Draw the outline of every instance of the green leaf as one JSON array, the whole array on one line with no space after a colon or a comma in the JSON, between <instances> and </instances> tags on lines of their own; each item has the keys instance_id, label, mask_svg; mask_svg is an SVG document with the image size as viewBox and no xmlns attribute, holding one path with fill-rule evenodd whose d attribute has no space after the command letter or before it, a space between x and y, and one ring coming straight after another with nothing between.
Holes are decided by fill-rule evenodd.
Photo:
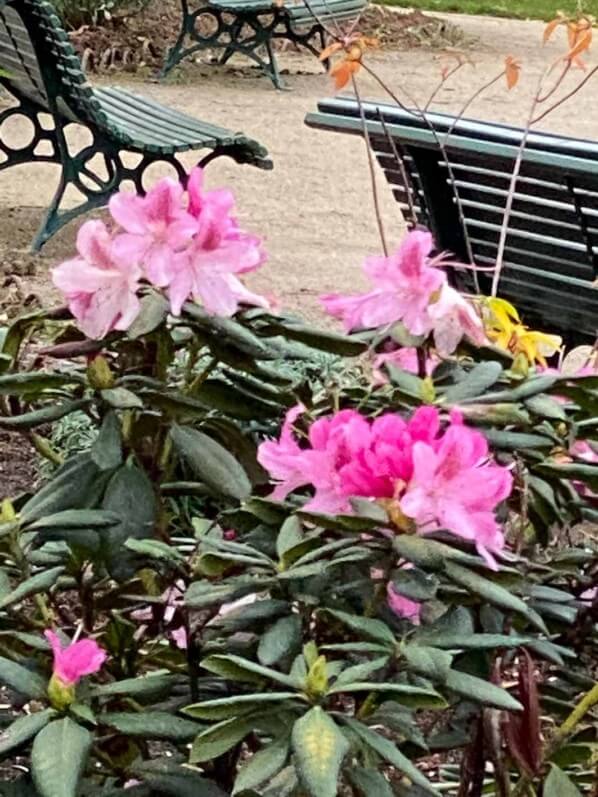
<instances>
[{"instance_id":1,"label":"green leaf","mask_svg":"<svg viewBox=\"0 0 598 797\"><path fill-rule=\"evenodd\" d=\"M89 403L87 399L82 400L68 401L57 403L53 403L40 409L15 416L0 416L0 428L11 430L28 430L44 424L50 424L86 407Z\"/></svg>"},{"instance_id":2,"label":"green leaf","mask_svg":"<svg viewBox=\"0 0 598 797\"><path fill-rule=\"evenodd\" d=\"M389 783L382 774L372 769L368 769L361 767L354 767L348 770L347 774L351 782L356 789L360 797L394 797L394 793Z\"/></svg>"},{"instance_id":3,"label":"green leaf","mask_svg":"<svg viewBox=\"0 0 598 797\"><path fill-rule=\"evenodd\" d=\"M212 760L222 755L243 740L253 729L253 722L243 719L234 718L219 723L198 735L193 743L190 755L190 763L197 764Z\"/></svg>"},{"instance_id":4,"label":"green leaf","mask_svg":"<svg viewBox=\"0 0 598 797\"><path fill-rule=\"evenodd\" d=\"M144 711L139 713L131 712L110 712L102 714L99 719L103 725L107 725L128 736L171 741L190 741L202 730L202 726L194 722L174 715L164 711Z\"/></svg>"},{"instance_id":5,"label":"green leaf","mask_svg":"<svg viewBox=\"0 0 598 797\"><path fill-rule=\"evenodd\" d=\"M426 601L434 598L438 588L438 580L433 576L427 574L416 568L411 569L402 569L394 572L392 578L393 585L401 595L415 601Z\"/></svg>"},{"instance_id":6,"label":"green leaf","mask_svg":"<svg viewBox=\"0 0 598 797\"><path fill-rule=\"evenodd\" d=\"M297 322L284 319L280 322L273 320L268 327L273 334L279 334L290 340L302 343L312 348L344 356L356 356L362 353L366 347L364 343L348 336L313 328Z\"/></svg>"},{"instance_id":7,"label":"green leaf","mask_svg":"<svg viewBox=\"0 0 598 797\"><path fill-rule=\"evenodd\" d=\"M252 491L252 486L244 470L234 457L218 443L200 431L187 427L173 426L171 436L175 449L186 462L194 473L209 487L216 492L230 498L240 501L248 497Z\"/></svg>"},{"instance_id":8,"label":"green leaf","mask_svg":"<svg viewBox=\"0 0 598 797\"><path fill-rule=\"evenodd\" d=\"M300 616L294 614L279 619L265 631L260 640L257 653L260 663L267 666L275 664L283 658L296 654L301 645L302 633L302 625Z\"/></svg>"},{"instance_id":9,"label":"green leaf","mask_svg":"<svg viewBox=\"0 0 598 797\"><path fill-rule=\"evenodd\" d=\"M116 524L119 520L119 516L112 512L103 510L89 509L68 509L38 519L26 526L28 531L50 531L58 529L90 529L103 528Z\"/></svg>"},{"instance_id":10,"label":"green leaf","mask_svg":"<svg viewBox=\"0 0 598 797\"><path fill-rule=\"evenodd\" d=\"M63 573L65 568L62 565L48 570L42 571L20 583L17 587L6 595L0 602L0 609L22 601L27 598L40 593L48 591L56 582L59 576Z\"/></svg>"},{"instance_id":11,"label":"green leaf","mask_svg":"<svg viewBox=\"0 0 598 797\"><path fill-rule=\"evenodd\" d=\"M452 661L452 656L444 651L431 647L412 643L401 647L401 653L407 663L408 669L412 670L434 681L445 682L449 673Z\"/></svg>"},{"instance_id":12,"label":"green leaf","mask_svg":"<svg viewBox=\"0 0 598 797\"><path fill-rule=\"evenodd\" d=\"M108 412L104 419L98 436L91 449L91 458L101 471L106 471L114 470L122 464L122 447L121 426L117 415L113 412Z\"/></svg>"},{"instance_id":13,"label":"green leaf","mask_svg":"<svg viewBox=\"0 0 598 797\"><path fill-rule=\"evenodd\" d=\"M552 449L556 444L552 438L542 435L507 431L500 429L487 429L485 428L481 430L489 443L494 447L502 450L515 451L527 449Z\"/></svg>"},{"instance_id":14,"label":"green leaf","mask_svg":"<svg viewBox=\"0 0 598 797\"><path fill-rule=\"evenodd\" d=\"M453 691L467 699L508 711L519 711L523 709L522 705L505 690L489 682L460 671L450 670L446 679L446 686Z\"/></svg>"},{"instance_id":15,"label":"green leaf","mask_svg":"<svg viewBox=\"0 0 598 797\"><path fill-rule=\"evenodd\" d=\"M82 375L78 373L56 373L39 371L37 372L15 373L5 374L0 377L0 395L15 395L19 396L34 393L38 393L44 390L61 388L69 384L81 383L83 379Z\"/></svg>"},{"instance_id":16,"label":"green leaf","mask_svg":"<svg viewBox=\"0 0 598 797\"><path fill-rule=\"evenodd\" d=\"M403 534L395 537L393 541L393 547L405 559L419 566L435 570L442 570L448 562L457 562L479 566L484 566L483 561L478 557L465 553L459 549L434 540L414 535Z\"/></svg>"},{"instance_id":17,"label":"green leaf","mask_svg":"<svg viewBox=\"0 0 598 797\"><path fill-rule=\"evenodd\" d=\"M153 486L146 473L136 466L127 464L116 471L108 483L103 500L103 508L118 515L120 522L102 533L103 551L109 572L116 580L123 580L131 576L135 569L133 552L129 553L124 545L129 538L144 539L153 536L157 510Z\"/></svg>"},{"instance_id":18,"label":"green leaf","mask_svg":"<svg viewBox=\"0 0 598 797\"><path fill-rule=\"evenodd\" d=\"M120 387L101 389L100 394L103 400L110 406L115 409L121 410L132 409L143 409L143 401L139 396L126 388Z\"/></svg>"},{"instance_id":19,"label":"green leaf","mask_svg":"<svg viewBox=\"0 0 598 797\"><path fill-rule=\"evenodd\" d=\"M277 704L289 700L295 700L300 696L295 692L269 692L242 695L205 701L187 706L183 711L187 714L198 719L217 721L227 719L233 716L241 716L256 712L269 712L270 704L275 708Z\"/></svg>"},{"instance_id":20,"label":"green leaf","mask_svg":"<svg viewBox=\"0 0 598 797\"><path fill-rule=\"evenodd\" d=\"M128 539L125 543L126 548L142 556L150 558L169 562L174 565L180 564L184 562L185 558L177 549L170 545L159 540L147 539L142 540L132 539Z\"/></svg>"},{"instance_id":21,"label":"green leaf","mask_svg":"<svg viewBox=\"0 0 598 797\"><path fill-rule=\"evenodd\" d=\"M262 580L250 579L243 576L236 579L230 578L225 582L220 584L207 580L191 582L185 594L184 603L191 608L203 609L213 605L236 600L246 595L257 592L263 589L267 589L271 582L267 579Z\"/></svg>"},{"instance_id":22,"label":"green leaf","mask_svg":"<svg viewBox=\"0 0 598 797\"><path fill-rule=\"evenodd\" d=\"M412 398L420 400L426 393L424 380L413 374L398 368L396 366L388 364L387 368L393 385L396 385L402 393Z\"/></svg>"},{"instance_id":23,"label":"green leaf","mask_svg":"<svg viewBox=\"0 0 598 797\"><path fill-rule=\"evenodd\" d=\"M433 690L406 684L386 682L355 682L336 685L329 689L328 694L370 692L377 692L385 694L405 706L413 708L428 708L433 709L446 708L447 704L443 697Z\"/></svg>"},{"instance_id":24,"label":"green leaf","mask_svg":"<svg viewBox=\"0 0 598 797\"><path fill-rule=\"evenodd\" d=\"M206 379L194 393L193 397L207 409L216 409L233 418L251 421L272 419L279 416L281 408L279 404L262 400L244 390L237 388L230 383L221 379Z\"/></svg>"},{"instance_id":25,"label":"green leaf","mask_svg":"<svg viewBox=\"0 0 598 797\"><path fill-rule=\"evenodd\" d=\"M233 795L248 789L252 789L257 787L274 776L285 766L289 753L289 740L284 738L271 743L256 753L252 757L240 770L234 783Z\"/></svg>"},{"instance_id":26,"label":"green leaf","mask_svg":"<svg viewBox=\"0 0 598 797\"><path fill-rule=\"evenodd\" d=\"M530 609L523 600L499 585L483 577L452 562L447 562L445 569L446 575L453 581L466 589L470 592L483 598L490 603L499 607L517 612L531 620L542 632L547 633L545 626L541 620Z\"/></svg>"},{"instance_id":27,"label":"green leaf","mask_svg":"<svg viewBox=\"0 0 598 797\"><path fill-rule=\"evenodd\" d=\"M382 621L358 615L353 615L341 611L329 609L321 610L344 624L358 635L389 646L394 647L396 641L393 631Z\"/></svg>"},{"instance_id":28,"label":"green leaf","mask_svg":"<svg viewBox=\"0 0 598 797\"><path fill-rule=\"evenodd\" d=\"M201 662L201 666L207 670L229 680L253 683L260 682L264 679L273 680L288 687L296 687L294 679L271 668L265 667L247 659L234 655L214 655L208 657Z\"/></svg>"},{"instance_id":29,"label":"green leaf","mask_svg":"<svg viewBox=\"0 0 598 797\"><path fill-rule=\"evenodd\" d=\"M346 717L343 722L381 757L407 776L413 783L421 787L431 794L437 794L432 785L428 780L412 763L408 758L401 753L393 743L357 720Z\"/></svg>"},{"instance_id":30,"label":"green leaf","mask_svg":"<svg viewBox=\"0 0 598 797\"><path fill-rule=\"evenodd\" d=\"M545 392L551 389L558 381L558 377L554 376L540 376L527 379L515 388L486 394L475 399L478 401L482 401L487 403L512 402L520 401Z\"/></svg>"},{"instance_id":31,"label":"green leaf","mask_svg":"<svg viewBox=\"0 0 598 797\"><path fill-rule=\"evenodd\" d=\"M86 453L69 458L65 463L56 473L53 478L42 487L23 507L21 511L21 519L24 524L67 509L81 508L89 505L88 501L94 494L94 488L99 487L103 489L101 473L93 461L90 454Z\"/></svg>"},{"instance_id":32,"label":"green leaf","mask_svg":"<svg viewBox=\"0 0 598 797\"><path fill-rule=\"evenodd\" d=\"M276 544L277 553L279 560L282 560L285 553L300 544L304 539L301 523L297 516L293 515L285 520L280 529Z\"/></svg>"},{"instance_id":33,"label":"green leaf","mask_svg":"<svg viewBox=\"0 0 598 797\"><path fill-rule=\"evenodd\" d=\"M378 671L388 663L389 659L389 653L370 661L348 667L342 671L335 681L335 686L338 687L343 684L348 684L356 682L364 681Z\"/></svg>"},{"instance_id":34,"label":"green leaf","mask_svg":"<svg viewBox=\"0 0 598 797\"><path fill-rule=\"evenodd\" d=\"M136 698L158 698L169 693L176 682L177 677L165 670L137 677L94 686L91 693L93 696L104 697L119 695L126 695Z\"/></svg>"},{"instance_id":35,"label":"green leaf","mask_svg":"<svg viewBox=\"0 0 598 797\"><path fill-rule=\"evenodd\" d=\"M294 723L292 734L292 744L299 776L301 781L312 797L336 797L338 790L340 769L344 757L349 749L349 744L335 723L320 707L316 706Z\"/></svg>"},{"instance_id":36,"label":"green leaf","mask_svg":"<svg viewBox=\"0 0 598 797\"><path fill-rule=\"evenodd\" d=\"M550 772L544 784L543 791L543 797L582 797L581 792L567 774L556 765L552 763Z\"/></svg>"},{"instance_id":37,"label":"green leaf","mask_svg":"<svg viewBox=\"0 0 598 797\"><path fill-rule=\"evenodd\" d=\"M140 299L140 310L137 316L127 331L127 337L133 340L148 334L152 332L160 326L167 317L169 310L169 303L162 294L153 291Z\"/></svg>"},{"instance_id":38,"label":"green leaf","mask_svg":"<svg viewBox=\"0 0 598 797\"><path fill-rule=\"evenodd\" d=\"M456 403L465 399L472 399L482 395L493 385L497 382L501 375L503 370L502 365L498 362L490 360L475 365L466 376L454 385L448 388L443 396L443 400L448 403Z\"/></svg>"},{"instance_id":39,"label":"green leaf","mask_svg":"<svg viewBox=\"0 0 598 797\"><path fill-rule=\"evenodd\" d=\"M19 747L23 744L28 741L44 728L57 714L54 709L49 708L32 714L19 717L0 733L0 755L3 755Z\"/></svg>"},{"instance_id":40,"label":"green leaf","mask_svg":"<svg viewBox=\"0 0 598 797\"><path fill-rule=\"evenodd\" d=\"M88 757L92 742L92 737L90 733L67 717L50 723L35 737L31 754L31 766L34 784L42 797L77 797L79 784L86 767Z\"/></svg>"},{"instance_id":41,"label":"green leaf","mask_svg":"<svg viewBox=\"0 0 598 797\"><path fill-rule=\"evenodd\" d=\"M421 638L428 644L438 648L453 650L461 649L466 650L491 650L502 647L507 648L516 648L526 645L531 638L518 635L484 634L483 633L477 634L466 635L435 632L421 634Z\"/></svg>"},{"instance_id":42,"label":"green leaf","mask_svg":"<svg viewBox=\"0 0 598 797\"><path fill-rule=\"evenodd\" d=\"M544 394L539 394L525 401L526 407L537 416L554 420L567 421L567 415L562 405L556 399Z\"/></svg>"}]
</instances>

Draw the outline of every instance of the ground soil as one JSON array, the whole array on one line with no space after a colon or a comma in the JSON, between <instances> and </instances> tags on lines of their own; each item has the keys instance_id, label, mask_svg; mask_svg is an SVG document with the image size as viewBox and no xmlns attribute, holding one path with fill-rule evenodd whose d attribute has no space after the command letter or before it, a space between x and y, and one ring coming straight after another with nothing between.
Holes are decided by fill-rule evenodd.
<instances>
[{"instance_id":1,"label":"ground soil","mask_svg":"<svg viewBox=\"0 0 598 797\"><path fill-rule=\"evenodd\" d=\"M367 254L380 252L365 149L362 139L308 129L304 123L305 114L316 109L318 99L332 94L331 81L314 58L286 50L278 55L290 91L276 91L268 80L240 58L224 68L198 61L187 65L164 82L155 82L155 67L144 66L133 73L119 71L109 79L200 118L247 133L267 146L275 165L271 173L217 159L207 171L209 185L229 185L237 195L239 216L243 226L264 236L270 262L250 280L253 288L277 295L283 304L312 320L322 320L317 298L322 292L355 290L364 286L360 265ZM450 22L462 29L464 41L477 43L466 50L472 62L436 94L433 109L458 112L474 91L499 72L508 53L522 60L522 81L510 93L501 82L482 94L468 110L468 115L501 122L525 123L539 75L564 49L558 41L542 47L542 23L451 15ZM31 255L27 249L56 185L57 167L26 165L0 175L0 314L12 315L22 303L51 302L53 293L48 276L50 267L73 253L77 224L71 224L46 246L41 255ZM382 48L369 54L368 62L385 83L399 93L404 89L422 105L437 86L442 68L452 62L456 50L449 43L444 50L421 48ZM596 83L590 82L574 101L555 112L544 126L557 132L598 139L598 103L594 102ZM390 191L379 174L380 205L390 246L397 244L405 227ZM384 98L384 92L369 75L358 76L362 97ZM27 131L16 122L10 131L1 129L0 134L22 142ZM0 438L0 462L9 463L13 454ZM578 71L567 78L562 90L566 92L580 76ZM105 74L90 76L99 83L109 82ZM164 39L172 37L172 30L165 28ZM191 166L193 155L185 159Z\"/></svg>"}]
</instances>

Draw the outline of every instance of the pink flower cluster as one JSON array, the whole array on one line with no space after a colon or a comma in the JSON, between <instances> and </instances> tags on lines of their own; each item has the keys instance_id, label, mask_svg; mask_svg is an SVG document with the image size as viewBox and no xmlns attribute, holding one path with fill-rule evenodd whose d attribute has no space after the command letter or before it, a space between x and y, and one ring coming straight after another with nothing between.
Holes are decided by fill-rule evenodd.
<instances>
[{"instance_id":1,"label":"pink flower cluster","mask_svg":"<svg viewBox=\"0 0 598 797\"><path fill-rule=\"evenodd\" d=\"M100 339L113 330L127 330L140 310L138 291L142 280L167 291L173 313L177 316L188 297L200 302L210 314L231 316L244 304L268 307L267 299L246 289L237 276L258 268L265 260L259 239L241 231L232 213L234 200L229 190L203 190L203 171L197 167L190 174L186 192L179 182L168 178L162 180L144 197L122 191L114 196L109 203L110 214L119 227L112 233L102 221L89 221L80 228L77 241L78 256L61 264L53 270L53 282L67 299L71 311L83 332L90 338Z\"/></svg>"},{"instance_id":2,"label":"pink flower cluster","mask_svg":"<svg viewBox=\"0 0 598 797\"><path fill-rule=\"evenodd\" d=\"M352 511L350 499L354 497L392 500L403 515L412 521L422 534L444 529L472 542L491 568L498 567L493 556L504 548L504 537L495 517L495 507L511 493L512 479L509 469L491 462L487 441L481 433L465 426L459 414L453 413L447 427L442 431L439 411L432 407L420 407L407 422L399 414L388 413L370 421L354 410L345 410L318 420L311 425L306 446L299 446L292 426L304 409L299 405L288 412L279 440L262 442L257 453L259 461L277 483L271 498L280 500L299 487L312 486L315 492L304 508L318 512L343 513Z\"/></svg>"},{"instance_id":3,"label":"pink flower cluster","mask_svg":"<svg viewBox=\"0 0 598 797\"><path fill-rule=\"evenodd\" d=\"M470 303L457 291L448 284L446 273L440 267L445 264L441 257L430 258L433 247L433 238L429 232L417 230L409 233L397 251L389 257L371 257L366 260L363 269L375 287L369 293L355 295L330 294L320 297L327 312L343 321L347 331L389 326L401 321L411 334L418 336L433 334L436 347L440 356L447 356L454 352L464 335L480 346L486 341L482 321Z\"/></svg>"}]
</instances>

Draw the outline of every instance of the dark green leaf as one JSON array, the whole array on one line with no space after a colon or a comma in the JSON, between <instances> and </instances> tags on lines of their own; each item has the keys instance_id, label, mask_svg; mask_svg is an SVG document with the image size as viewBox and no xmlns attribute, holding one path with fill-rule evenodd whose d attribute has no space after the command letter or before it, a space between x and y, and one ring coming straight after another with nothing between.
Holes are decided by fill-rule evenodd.
<instances>
[{"instance_id":1,"label":"dark green leaf","mask_svg":"<svg viewBox=\"0 0 598 797\"><path fill-rule=\"evenodd\" d=\"M248 694L205 701L188 706L184 709L184 713L201 720L220 721L235 716L242 716L255 713L266 713L273 709L278 707L277 704L290 700L295 700L299 695L295 692L269 692L263 693Z\"/></svg>"},{"instance_id":2,"label":"dark green leaf","mask_svg":"<svg viewBox=\"0 0 598 797\"><path fill-rule=\"evenodd\" d=\"M394 793L389 783L382 774L372 769L366 769L362 767L355 767L348 770L348 776L352 784L357 790L359 797L394 797Z\"/></svg>"},{"instance_id":3,"label":"dark green leaf","mask_svg":"<svg viewBox=\"0 0 598 797\"><path fill-rule=\"evenodd\" d=\"M88 400L77 400L75 401L67 401L59 403L53 403L43 408L15 416L0 416L0 428L23 430L31 429L44 424L52 423L86 407L89 403Z\"/></svg>"},{"instance_id":4,"label":"dark green leaf","mask_svg":"<svg viewBox=\"0 0 598 797\"><path fill-rule=\"evenodd\" d=\"M253 729L253 722L240 718L234 718L219 723L204 731L197 736L193 744L190 755L190 763L197 764L212 760L222 755L243 740Z\"/></svg>"},{"instance_id":5,"label":"dark green leaf","mask_svg":"<svg viewBox=\"0 0 598 797\"><path fill-rule=\"evenodd\" d=\"M501 375L503 370L502 365L498 362L490 360L478 364L462 379L454 385L448 388L443 396L443 400L448 403L456 403L465 399L471 399L482 395L493 385L497 382Z\"/></svg>"},{"instance_id":6,"label":"dark green leaf","mask_svg":"<svg viewBox=\"0 0 598 797\"><path fill-rule=\"evenodd\" d=\"M445 651L436 649L437 648L415 644L408 644L401 647L401 653L407 663L408 669L412 670L423 676L435 681L443 683L447 678L452 662L452 656Z\"/></svg>"},{"instance_id":7,"label":"dark green leaf","mask_svg":"<svg viewBox=\"0 0 598 797\"><path fill-rule=\"evenodd\" d=\"M118 416L113 412L109 412L105 417L98 436L91 449L91 457L100 470L105 471L114 470L122 464L122 449L121 428Z\"/></svg>"},{"instance_id":8,"label":"dark green leaf","mask_svg":"<svg viewBox=\"0 0 598 797\"><path fill-rule=\"evenodd\" d=\"M465 673L454 670L450 670L446 679L446 686L458 694L467 699L508 711L522 710L522 705L505 690L489 682Z\"/></svg>"},{"instance_id":9,"label":"dark green leaf","mask_svg":"<svg viewBox=\"0 0 598 797\"><path fill-rule=\"evenodd\" d=\"M355 682L340 684L329 689L329 694L345 693L374 692L384 693L388 699L392 698L403 705L412 708L445 708L447 704L443 697L433 690L406 684L386 682Z\"/></svg>"},{"instance_id":10,"label":"dark green leaf","mask_svg":"<svg viewBox=\"0 0 598 797\"><path fill-rule=\"evenodd\" d=\"M277 681L287 687L292 687L296 686L294 679L271 668L265 667L247 659L233 655L214 655L202 660L201 665L204 669L230 680L253 683L260 682L265 679Z\"/></svg>"},{"instance_id":11,"label":"dark green leaf","mask_svg":"<svg viewBox=\"0 0 598 797\"><path fill-rule=\"evenodd\" d=\"M48 591L56 582L58 578L64 571L64 566L59 566L38 573L22 582L13 590L6 595L0 602L0 609L19 602L33 595Z\"/></svg>"},{"instance_id":12,"label":"dark green leaf","mask_svg":"<svg viewBox=\"0 0 598 797\"><path fill-rule=\"evenodd\" d=\"M302 624L299 615L294 614L279 619L265 631L260 640L257 653L260 663L267 666L274 665L282 659L297 653L301 646L302 630Z\"/></svg>"},{"instance_id":13,"label":"dark green leaf","mask_svg":"<svg viewBox=\"0 0 598 797\"><path fill-rule=\"evenodd\" d=\"M129 409L139 409L143 408L143 402L139 396L126 388L119 387L100 390L100 394L103 400L114 409L124 410Z\"/></svg>"},{"instance_id":14,"label":"dark green leaf","mask_svg":"<svg viewBox=\"0 0 598 797\"><path fill-rule=\"evenodd\" d=\"M99 719L103 725L107 725L126 735L143 738L184 742L190 741L202 730L202 726L192 721L174 715L167 712L157 711L144 711L139 713L129 712L110 712L102 714Z\"/></svg>"},{"instance_id":15,"label":"dark green leaf","mask_svg":"<svg viewBox=\"0 0 598 797\"><path fill-rule=\"evenodd\" d=\"M85 770L93 738L90 733L67 717L63 719L54 721L47 725L35 738L31 755L31 766L34 781L41 797L76 797L81 778Z\"/></svg>"},{"instance_id":16,"label":"dark green leaf","mask_svg":"<svg viewBox=\"0 0 598 797\"><path fill-rule=\"evenodd\" d=\"M41 371L37 372L13 373L0 376L0 395L14 395L18 396L34 393L38 393L44 390L60 388L69 384L75 384L83 381L81 374L75 373L55 373Z\"/></svg>"},{"instance_id":17,"label":"dark green leaf","mask_svg":"<svg viewBox=\"0 0 598 797\"><path fill-rule=\"evenodd\" d=\"M67 509L53 514L47 515L35 521L26 527L28 531L49 531L57 529L65 529L104 528L116 524L119 520L119 516L114 513L105 510L87 509Z\"/></svg>"},{"instance_id":18,"label":"dark green leaf","mask_svg":"<svg viewBox=\"0 0 598 797\"><path fill-rule=\"evenodd\" d=\"M0 732L0 755L3 755L19 747L33 737L47 725L56 715L55 710L50 708L29 715L21 716Z\"/></svg>"},{"instance_id":19,"label":"dark green leaf","mask_svg":"<svg viewBox=\"0 0 598 797\"><path fill-rule=\"evenodd\" d=\"M240 770L235 781L233 795L248 789L254 789L277 774L284 766L289 754L289 741L284 738L271 743L256 753L252 757Z\"/></svg>"},{"instance_id":20,"label":"dark green leaf","mask_svg":"<svg viewBox=\"0 0 598 797\"><path fill-rule=\"evenodd\" d=\"M406 756L401 753L393 743L357 720L346 717L344 721L352 731L358 735L362 740L385 760L402 772L415 784L427 790L431 794L437 794L429 781L414 765Z\"/></svg>"},{"instance_id":21,"label":"dark green leaf","mask_svg":"<svg viewBox=\"0 0 598 797\"><path fill-rule=\"evenodd\" d=\"M544 784L543 793L543 797L582 797L582 794L573 781L569 778L567 774L553 763L550 772Z\"/></svg>"},{"instance_id":22,"label":"dark green leaf","mask_svg":"<svg viewBox=\"0 0 598 797\"><path fill-rule=\"evenodd\" d=\"M106 697L116 695L126 695L136 698L157 698L170 692L176 681L176 677L166 671L162 671L141 676L99 685L94 687L92 693L95 696L99 696Z\"/></svg>"},{"instance_id":23,"label":"dark green leaf","mask_svg":"<svg viewBox=\"0 0 598 797\"><path fill-rule=\"evenodd\" d=\"M127 331L127 336L131 339L139 338L152 332L159 327L166 318L169 311L169 303L162 294L153 291L142 297L140 304L140 310L137 316Z\"/></svg>"},{"instance_id":24,"label":"dark green leaf","mask_svg":"<svg viewBox=\"0 0 598 797\"><path fill-rule=\"evenodd\" d=\"M515 451L526 449L549 449L554 447L555 443L550 437L534 434L507 431L500 429L483 429L483 434L491 445L496 448L504 450Z\"/></svg>"},{"instance_id":25,"label":"dark green leaf","mask_svg":"<svg viewBox=\"0 0 598 797\"><path fill-rule=\"evenodd\" d=\"M252 490L251 484L244 470L233 456L217 442L200 431L188 427L174 426L171 431L171 435L175 449L187 463L194 473L209 487L218 493L240 501L248 497Z\"/></svg>"},{"instance_id":26,"label":"dark green leaf","mask_svg":"<svg viewBox=\"0 0 598 797\"><path fill-rule=\"evenodd\" d=\"M483 561L477 557L463 552L459 549L437 541L419 536L403 534L396 537L393 541L393 547L405 559L419 566L436 570L442 570L447 562L458 562L462 564L468 564L483 566Z\"/></svg>"},{"instance_id":27,"label":"dark green leaf","mask_svg":"<svg viewBox=\"0 0 598 797\"><path fill-rule=\"evenodd\" d=\"M539 417L548 419L566 421L567 415L561 403L554 398L544 394L540 394L525 401L526 407Z\"/></svg>"},{"instance_id":28,"label":"dark green leaf","mask_svg":"<svg viewBox=\"0 0 598 797\"><path fill-rule=\"evenodd\" d=\"M81 508L89 505L88 500L94 493L94 488L97 484L102 488L101 473L89 454L85 453L69 458L65 463L56 473L53 478L42 487L23 507L21 511L21 521L25 523L68 509Z\"/></svg>"}]
</instances>

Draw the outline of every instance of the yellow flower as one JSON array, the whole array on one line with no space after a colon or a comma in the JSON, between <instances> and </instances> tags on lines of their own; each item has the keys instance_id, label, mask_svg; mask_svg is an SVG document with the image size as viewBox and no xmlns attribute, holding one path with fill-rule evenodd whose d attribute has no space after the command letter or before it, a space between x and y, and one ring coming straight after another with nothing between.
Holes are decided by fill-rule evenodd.
<instances>
[{"instance_id":1,"label":"yellow flower","mask_svg":"<svg viewBox=\"0 0 598 797\"><path fill-rule=\"evenodd\" d=\"M523 324L515 307L504 299L494 298L485 298L483 302L484 316L484 322L488 338L498 347L510 352L515 356L522 354L527 358L530 364L537 363L546 368L546 358L555 354L562 347L562 340L559 336L531 330Z\"/></svg>"}]
</instances>

